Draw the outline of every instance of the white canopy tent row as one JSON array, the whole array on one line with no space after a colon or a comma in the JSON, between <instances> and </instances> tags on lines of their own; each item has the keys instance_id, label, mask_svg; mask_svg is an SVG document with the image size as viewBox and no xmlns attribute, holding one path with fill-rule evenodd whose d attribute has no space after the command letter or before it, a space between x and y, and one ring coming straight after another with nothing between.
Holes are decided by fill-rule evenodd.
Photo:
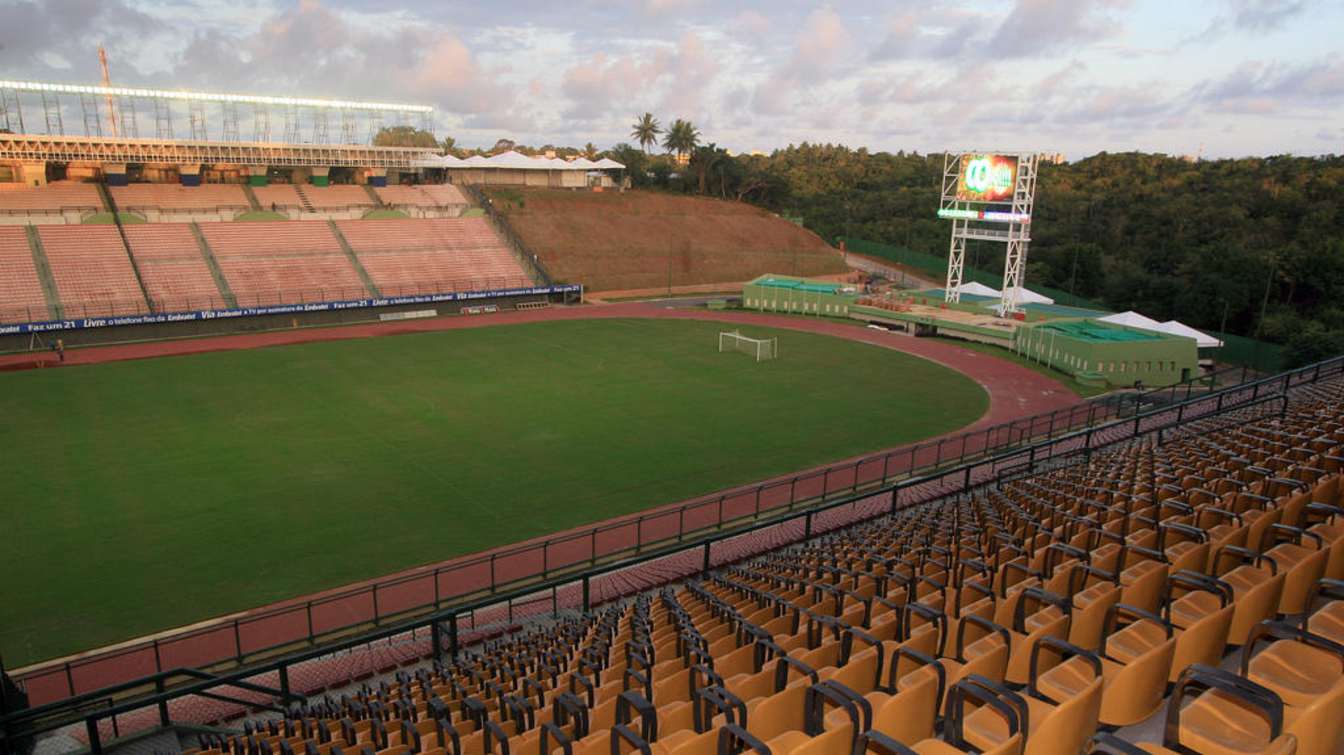
<instances>
[{"instance_id":1,"label":"white canopy tent row","mask_svg":"<svg viewBox=\"0 0 1344 755\"><path fill-rule=\"evenodd\" d=\"M1209 335L1174 320L1159 322L1131 310L1099 318L1099 321L1122 325L1144 330L1195 339L1198 348L1218 348L1223 346L1223 342Z\"/></svg>"},{"instance_id":2,"label":"white canopy tent row","mask_svg":"<svg viewBox=\"0 0 1344 755\"><path fill-rule=\"evenodd\" d=\"M584 188L616 188L620 182L620 176L614 178L607 172L624 170L624 165L608 158L594 161L582 157L572 160L542 157L530 157L514 151L509 151L491 156L473 155L464 159L449 155L429 155L416 163L416 167L445 169L451 181L456 184L506 185L545 188L579 189Z\"/></svg>"},{"instance_id":3,"label":"white canopy tent row","mask_svg":"<svg viewBox=\"0 0 1344 755\"><path fill-rule=\"evenodd\" d=\"M623 164L607 158L596 161L581 157L571 160L557 158L531 157L512 150L491 156L473 155L464 159L449 155L433 155L424 157L416 163L416 167L437 168L470 168L551 171L557 170L572 171L610 170L626 168Z\"/></svg>"}]
</instances>

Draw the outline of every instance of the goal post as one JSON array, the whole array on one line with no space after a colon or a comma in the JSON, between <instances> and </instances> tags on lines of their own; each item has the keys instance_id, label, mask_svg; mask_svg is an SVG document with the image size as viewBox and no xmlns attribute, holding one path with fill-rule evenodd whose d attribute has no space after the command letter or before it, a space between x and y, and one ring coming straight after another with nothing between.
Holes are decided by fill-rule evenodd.
<instances>
[{"instance_id":1,"label":"goal post","mask_svg":"<svg viewBox=\"0 0 1344 755\"><path fill-rule=\"evenodd\" d=\"M729 351L743 353L753 357L758 362L778 358L778 339L774 337L768 338L754 338L743 335L737 331L720 331L718 341L718 349L720 353Z\"/></svg>"}]
</instances>

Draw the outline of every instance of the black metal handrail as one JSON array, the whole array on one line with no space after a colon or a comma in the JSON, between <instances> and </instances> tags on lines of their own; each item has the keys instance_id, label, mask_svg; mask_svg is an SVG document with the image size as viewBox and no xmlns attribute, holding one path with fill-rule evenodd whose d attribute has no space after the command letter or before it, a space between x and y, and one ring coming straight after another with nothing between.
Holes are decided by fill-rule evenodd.
<instances>
[{"instance_id":1,"label":"black metal handrail","mask_svg":"<svg viewBox=\"0 0 1344 755\"><path fill-rule=\"evenodd\" d=\"M504 238L521 262L532 270L538 282L544 285L552 285L555 281L542 261L528 246L515 231L506 217L495 208L493 201L474 185L463 184L458 187L481 207L499 235Z\"/></svg>"}]
</instances>

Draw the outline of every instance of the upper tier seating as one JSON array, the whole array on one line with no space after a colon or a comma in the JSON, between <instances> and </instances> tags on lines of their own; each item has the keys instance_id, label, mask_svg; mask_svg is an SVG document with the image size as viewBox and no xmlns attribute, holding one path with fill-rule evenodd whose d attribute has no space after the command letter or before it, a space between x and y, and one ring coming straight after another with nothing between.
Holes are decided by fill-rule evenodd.
<instances>
[{"instance_id":1,"label":"upper tier seating","mask_svg":"<svg viewBox=\"0 0 1344 755\"><path fill-rule=\"evenodd\" d=\"M338 227L383 295L402 295L519 287L534 285L509 248L485 218L460 218L456 219L402 219L337 221Z\"/></svg>"},{"instance_id":2,"label":"upper tier seating","mask_svg":"<svg viewBox=\"0 0 1344 755\"><path fill-rule=\"evenodd\" d=\"M205 184L195 187L189 187L173 184L138 183L117 187L110 187L113 198L119 209L125 211L141 211L147 209L170 210L201 210L208 211L222 209L237 210L251 207L241 186L232 184Z\"/></svg>"},{"instance_id":3,"label":"upper tier seating","mask_svg":"<svg viewBox=\"0 0 1344 755\"><path fill-rule=\"evenodd\" d=\"M1338 382L1301 391L1283 416L1262 407L1188 422L1160 439L1150 436L1067 466L984 487L973 496L938 499L712 572L702 579L517 633L341 697L312 701L233 737L205 736L208 752L334 752L336 746L377 753L593 755L639 751L648 755L951 753L1070 755L1086 751L1157 754L1174 752L1330 755L1344 742L1344 508L1344 403ZM1133 742L1123 728L1166 713L1160 742ZM1232 632L1244 619L1251 621L1244 637Z\"/></svg>"},{"instance_id":4,"label":"upper tier seating","mask_svg":"<svg viewBox=\"0 0 1344 755\"><path fill-rule=\"evenodd\" d=\"M314 209L321 210L337 210L355 207L374 207L375 203L364 187L355 185L332 185L325 187L307 185L300 187L300 193L307 199Z\"/></svg>"},{"instance_id":5,"label":"upper tier seating","mask_svg":"<svg viewBox=\"0 0 1344 755\"><path fill-rule=\"evenodd\" d=\"M2 226L0 230L0 323L40 321L50 319L45 297L33 258L25 228L16 226Z\"/></svg>"},{"instance_id":6,"label":"upper tier seating","mask_svg":"<svg viewBox=\"0 0 1344 755\"><path fill-rule=\"evenodd\" d=\"M457 187L449 184L427 184L425 185L399 185L376 188L376 192L384 204L394 206L406 206L436 208L469 204Z\"/></svg>"},{"instance_id":7,"label":"upper tier seating","mask_svg":"<svg viewBox=\"0 0 1344 755\"><path fill-rule=\"evenodd\" d=\"M252 187L259 204L263 210L282 210L301 207L302 201L294 186L290 184L271 184L266 186Z\"/></svg>"},{"instance_id":8,"label":"upper tier seating","mask_svg":"<svg viewBox=\"0 0 1344 755\"><path fill-rule=\"evenodd\" d=\"M144 314L148 309L131 263L115 225L47 225L39 227L39 235L66 318Z\"/></svg>"},{"instance_id":9,"label":"upper tier seating","mask_svg":"<svg viewBox=\"0 0 1344 755\"><path fill-rule=\"evenodd\" d=\"M53 181L42 187L31 187L18 183L0 183L0 213L45 213L58 214L62 211L97 212L103 209L102 201L95 184L70 181Z\"/></svg>"},{"instance_id":10,"label":"upper tier seating","mask_svg":"<svg viewBox=\"0 0 1344 755\"><path fill-rule=\"evenodd\" d=\"M326 221L299 221L294 222L240 223L201 223L200 227L212 250L240 306L251 306L360 298L370 295Z\"/></svg>"},{"instance_id":11,"label":"upper tier seating","mask_svg":"<svg viewBox=\"0 0 1344 755\"><path fill-rule=\"evenodd\" d=\"M194 235L187 224L125 225L126 235L143 281L156 311L168 312L223 308L227 303L220 293Z\"/></svg>"},{"instance_id":12,"label":"upper tier seating","mask_svg":"<svg viewBox=\"0 0 1344 755\"><path fill-rule=\"evenodd\" d=\"M342 253L342 249L326 221L298 221L292 222L231 223L200 223L199 227L217 257L230 256L250 256L336 254Z\"/></svg>"}]
</instances>

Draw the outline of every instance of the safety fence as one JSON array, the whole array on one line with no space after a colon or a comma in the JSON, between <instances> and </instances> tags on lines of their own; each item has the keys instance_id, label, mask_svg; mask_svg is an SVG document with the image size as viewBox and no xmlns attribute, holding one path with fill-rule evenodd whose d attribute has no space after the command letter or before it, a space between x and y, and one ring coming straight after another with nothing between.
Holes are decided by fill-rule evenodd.
<instances>
[{"instance_id":1,"label":"safety fence","mask_svg":"<svg viewBox=\"0 0 1344 755\"><path fill-rule=\"evenodd\" d=\"M492 612L508 628L518 620L569 609L579 610L741 560L819 534L1014 477L1158 432L1190 432L1200 420L1235 424L1287 409L1290 390L1344 375L1344 357L1181 401L941 469L929 469L900 481L863 490L856 472L848 487L804 505L791 502L756 509L755 515L725 518L723 498L712 504L698 531L679 530L676 536L653 540L631 553L621 547L651 528L652 517L684 517L688 507L642 516L624 523L456 564L451 580L440 569L198 630L189 637L212 637L212 645L232 651L234 671L204 670L219 659L183 644L188 634L125 648L88 662L119 667L116 681L83 662L59 663L43 671L16 674L35 706L0 719L0 753L20 738L82 722L92 752L101 752L101 738L125 732L117 719L139 721L141 726L167 726L175 721L168 704L190 696L271 711L305 696L291 689L290 672L301 665L392 638L428 635L428 656L455 655L467 639L480 639L476 615ZM296 649L286 653L269 645L277 628L298 629ZM540 562L541 572L519 580L518 566ZM418 605L416 592L433 590L433 604ZM339 637L321 643L322 635L337 632ZM351 619L364 627L351 631Z\"/></svg>"}]
</instances>

